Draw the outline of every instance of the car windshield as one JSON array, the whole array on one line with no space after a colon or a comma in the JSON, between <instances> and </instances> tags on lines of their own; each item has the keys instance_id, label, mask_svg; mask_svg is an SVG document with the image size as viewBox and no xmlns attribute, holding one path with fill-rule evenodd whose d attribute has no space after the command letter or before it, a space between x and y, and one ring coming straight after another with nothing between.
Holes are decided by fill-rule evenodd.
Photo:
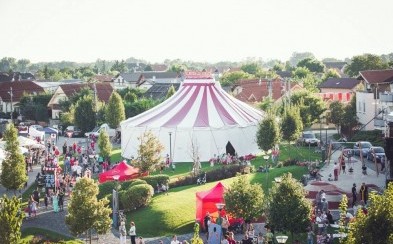
<instances>
[{"instance_id":1,"label":"car windshield","mask_svg":"<svg viewBox=\"0 0 393 244\"><path fill-rule=\"evenodd\" d=\"M362 144L361 142L361 147L364 148L369 148L373 146L368 142L363 142Z\"/></svg>"},{"instance_id":2,"label":"car windshield","mask_svg":"<svg viewBox=\"0 0 393 244\"><path fill-rule=\"evenodd\" d=\"M381 147L376 147L378 148L373 148L373 151L376 153L384 153L384 149Z\"/></svg>"},{"instance_id":3,"label":"car windshield","mask_svg":"<svg viewBox=\"0 0 393 244\"><path fill-rule=\"evenodd\" d=\"M313 138L315 138L315 135L313 134L303 134L303 137L308 139Z\"/></svg>"}]
</instances>

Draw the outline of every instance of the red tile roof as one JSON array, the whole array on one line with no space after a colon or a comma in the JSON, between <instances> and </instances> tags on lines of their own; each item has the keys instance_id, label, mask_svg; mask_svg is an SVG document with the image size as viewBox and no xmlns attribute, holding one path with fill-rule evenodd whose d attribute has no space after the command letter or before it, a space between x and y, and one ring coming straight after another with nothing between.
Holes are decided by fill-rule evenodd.
<instances>
[{"instance_id":1,"label":"red tile roof","mask_svg":"<svg viewBox=\"0 0 393 244\"><path fill-rule=\"evenodd\" d=\"M112 82L112 79L115 77L111 75L96 75L92 77L94 78L93 79L97 80L99 82Z\"/></svg>"},{"instance_id":2,"label":"red tile roof","mask_svg":"<svg viewBox=\"0 0 393 244\"><path fill-rule=\"evenodd\" d=\"M97 92L98 99L101 101L108 102L111 95L113 91L113 88L110 83L95 83ZM94 87L93 83L85 83L83 84L66 84L60 85L61 88L66 95L67 97L71 97L74 94L78 92L83 88L88 87L93 91L94 91Z\"/></svg>"},{"instance_id":3,"label":"red tile roof","mask_svg":"<svg viewBox=\"0 0 393 244\"><path fill-rule=\"evenodd\" d=\"M31 94L44 92L43 88L32 81L30 80L26 80L24 81L4 82L0 82L0 96L3 102L9 102L11 101L11 97L9 93L8 93L12 86L13 102L19 102L24 93Z\"/></svg>"},{"instance_id":4,"label":"red tile roof","mask_svg":"<svg viewBox=\"0 0 393 244\"><path fill-rule=\"evenodd\" d=\"M241 92L234 97L244 102L261 102L265 97L269 96L269 81L263 78L260 83L258 79L250 79L246 80L241 80L238 85L243 88ZM272 90L272 99L275 101L282 97L284 91L285 86L283 82L279 79L271 80ZM296 89L297 85L293 83L291 85L291 90Z\"/></svg>"},{"instance_id":5,"label":"red tile roof","mask_svg":"<svg viewBox=\"0 0 393 244\"><path fill-rule=\"evenodd\" d=\"M384 83L391 82L393 81L393 69L388 69L390 70L370 70L358 72L360 73L360 77L357 79L363 79L370 84Z\"/></svg>"}]
</instances>

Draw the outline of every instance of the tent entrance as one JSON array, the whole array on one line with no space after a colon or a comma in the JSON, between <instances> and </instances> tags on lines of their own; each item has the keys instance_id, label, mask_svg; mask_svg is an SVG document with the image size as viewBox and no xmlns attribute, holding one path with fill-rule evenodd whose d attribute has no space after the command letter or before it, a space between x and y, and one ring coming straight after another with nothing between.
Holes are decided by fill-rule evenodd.
<instances>
[{"instance_id":1,"label":"tent entrance","mask_svg":"<svg viewBox=\"0 0 393 244\"><path fill-rule=\"evenodd\" d=\"M231 156L235 156L236 152L234 148L230 142L228 140L228 143L226 145L226 154L230 154Z\"/></svg>"}]
</instances>

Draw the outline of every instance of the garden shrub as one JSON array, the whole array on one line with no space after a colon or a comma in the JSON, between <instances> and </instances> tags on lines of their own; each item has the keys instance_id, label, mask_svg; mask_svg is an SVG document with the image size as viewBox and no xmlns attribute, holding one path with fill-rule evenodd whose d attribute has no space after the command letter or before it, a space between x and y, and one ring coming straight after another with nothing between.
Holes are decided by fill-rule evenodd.
<instances>
[{"instance_id":1,"label":"garden shrub","mask_svg":"<svg viewBox=\"0 0 393 244\"><path fill-rule=\"evenodd\" d=\"M136 185L132 186L120 194L119 199L120 197L120 202L122 206L125 211L130 211L143 207L147 206L149 204L154 193L154 190L152 186L148 184L138 184L140 185Z\"/></svg>"},{"instance_id":2,"label":"garden shrub","mask_svg":"<svg viewBox=\"0 0 393 244\"><path fill-rule=\"evenodd\" d=\"M296 159L288 159L284 161L283 164L284 167L295 165L297 164L298 160Z\"/></svg>"},{"instance_id":3,"label":"garden shrub","mask_svg":"<svg viewBox=\"0 0 393 244\"><path fill-rule=\"evenodd\" d=\"M98 195L97 196L98 199L101 199L109 194L111 195L112 194L112 190L115 188L116 182L112 181L109 181L98 185L99 191Z\"/></svg>"},{"instance_id":4,"label":"garden shrub","mask_svg":"<svg viewBox=\"0 0 393 244\"><path fill-rule=\"evenodd\" d=\"M154 188L158 185L156 184L162 184L166 185L169 181L169 176L164 174L157 174L159 175L147 176L140 178L142 180L146 181L147 183L148 184Z\"/></svg>"},{"instance_id":5,"label":"garden shrub","mask_svg":"<svg viewBox=\"0 0 393 244\"><path fill-rule=\"evenodd\" d=\"M126 189L133 186L143 184L149 184L144 180L140 179L136 179L130 182L132 183L126 188L124 189Z\"/></svg>"},{"instance_id":6,"label":"garden shrub","mask_svg":"<svg viewBox=\"0 0 393 244\"><path fill-rule=\"evenodd\" d=\"M283 162L278 162L276 166L276 168L282 168L283 166Z\"/></svg>"}]
</instances>

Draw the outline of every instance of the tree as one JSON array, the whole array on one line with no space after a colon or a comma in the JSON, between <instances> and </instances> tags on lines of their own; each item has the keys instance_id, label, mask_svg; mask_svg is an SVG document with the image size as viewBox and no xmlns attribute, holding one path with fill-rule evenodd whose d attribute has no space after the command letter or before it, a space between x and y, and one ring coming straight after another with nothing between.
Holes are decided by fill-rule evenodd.
<instances>
[{"instance_id":1,"label":"tree","mask_svg":"<svg viewBox=\"0 0 393 244\"><path fill-rule=\"evenodd\" d=\"M17 61L16 66L17 71L22 72L27 72L28 69L30 65L30 60L26 59L21 59Z\"/></svg>"},{"instance_id":2,"label":"tree","mask_svg":"<svg viewBox=\"0 0 393 244\"><path fill-rule=\"evenodd\" d=\"M172 64L168 71L170 71L178 73L184 72L188 69L187 68L185 65L181 64Z\"/></svg>"},{"instance_id":3,"label":"tree","mask_svg":"<svg viewBox=\"0 0 393 244\"><path fill-rule=\"evenodd\" d=\"M123 101L121 97L117 92L113 92L110 97L109 100L107 107L106 105L106 110L105 117L107 122L111 128L117 128L119 125L121 121L125 120L125 110Z\"/></svg>"},{"instance_id":4,"label":"tree","mask_svg":"<svg viewBox=\"0 0 393 244\"><path fill-rule=\"evenodd\" d=\"M19 243L21 235L21 228L23 217L22 213L20 211L21 205L19 199L15 196L9 199L5 194L4 197L0 199L0 240L2 240L2 243Z\"/></svg>"},{"instance_id":5,"label":"tree","mask_svg":"<svg viewBox=\"0 0 393 244\"><path fill-rule=\"evenodd\" d=\"M140 143L138 150L138 159L136 165L140 170L141 173L149 172L152 168L153 166L159 164L157 163L161 163L162 159L161 155L164 148L164 147L158 139L159 138L155 137L151 131L147 131L141 135L138 139Z\"/></svg>"},{"instance_id":6,"label":"tree","mask_svg":"<svg viewBox=\"0 0 393 244\"><path fill-rule=\"evenodd\" d=\"M261 110L266 111L270 111L274 109L274 101L271 97L267 96L269 97L265 97L262 102L258 105Z\"/></svg>"},{"instance_id":7,"label":"tree","mask_svg":"<svg viewBox=\"0 0 393 244\"><path fill-rule=\"evenodd\" d=\"M145 71L153 71L152 66L151 65L147 65L144 70Z\"/></svg>"},{"instance_id":8,"label":"tree","mask_svg":"<svg viewBox=\"0 0 393 244\"><path fill-rule=\"evenodd\" d=\"M350 63L344 68L344 72L351 77L355 77L358 76L360 71L371 70L381 70L386 69L389 67L387 62L386 62L379 56L371 54L366 54L362 55L359 55L352 58Z\"/></svg>"},{"instance_id":9,"label":"tree","mask_svg":"<svg viewBox=\"0 0 393 244\"><path fill-rule=\"evenodd\" d=\"M276 62L273 67L272 70L277 71L275 72L280 71L284 71L285 69L285 64L281 62Z\"/></svg>"},{"instance_id":10,"label":"tree","mask_svg":"<svg viewBox=\"0 0 393 244\"><path fill-rule=\"evenodd\" d=\"M389 183L387 188L382 195L372 194L371 192L369 202L367 209L368 212L366 216L362 211L358 212L354 221L350 223L350 226L348 236L343 242L345 244L367 243L380 244L393 243L393 183Z\"/></svg>"},{"instance_id":11,"label":"tree","mask_svg":"<svg viewBox=\"0 0 393 244\"><path fill-rule=\"evenodd\" d=\"M252 77L250 74L243 71L236 71L234 72L230 72L224 73L222 77L220 78L220 82L222 86L231 86L233 85L240 80L244 79L248 79Z\"/></svg>"},{"instance_id":12,"label":"tree","mask_svg":"<svg viewBox=\"0 0 393 244\"><path fill-rule=\"evenodd\" d=\"M272 113L268 113L268 116L260 122L257 133L257 143L259 148L264 151L267 151L271 149L277 144L279 143L280 135L280 130L274 115Z\"/></svg>"},{"instance_id":13,"label":"tree","mask_svg":"<svg viewBox=\"0 0 393 244\"><path fill-rule=\"evenodd\" d=\"M289 64L293 67L296 67L299 61L304 60L306 58L315 58L315 56L310 52L294 52L290 58L289 60Z\"/></svg>"},{"instance_id":14,"label":"tree","mask_svg":"<svg viewBox=\"0 0 393 244\"><path fill-rule=\"evenodd\" d=\"M25 165L25 161L23 156L20 152L19 146L19 142L17 137L18 133L16 129L13 124L8 124L6 129L4 133L5 147L5 152L6 156L1 165L2 169L1 179L1 183L5 188L9 190L13 190L15 196L15 191L23 188L28 179L26 172Z\"/></svg>"},{"instance_id":15,"label":"tree","mask_svg":"<svg viewBox=\"0 0 393 244\"><path fill-rule=\"evenodd\" d=\"M226 206L225 205L226 211L236 218L243 218L247 220L251 220L261 216L264 210L264 195L263 190L260 184L251 184L246 175L242 175L235 180L231 185L229 189L224 193L224 198Z\"/></svg>"},{"instance_id":16,"label":"tree","mask_svg":"<svg viewBox=\"0 0 393 244\"><path fill-rule=\"evenodd\" d=\"M110 141L110 139L107 132L105 130L101 130L98 139L98 146L100 150L100 155L105 158L109 158L112 150L112 145Z\"/></svg>"},{"instance_id":17,"label":"tree","mask_svg":"<svg viewBox=\"0 0 393 244\"><path fill-rule=\"evenodd\" d=\"M321 82L321 81L315 74L311 73L309 74L307 74L306 77L302 78L301 80L303 84L303 87L307 90L314 93L319 92L319 88L318 87Z\"/></svg>"},{"instance_id":18,"label":"tree","mask_svg":"<svg viewBox=\"0 0 393 244\"><path fill-rule=\"evenodd\" d=\"M281 130L282 138L290 143L297 140L299 137L303 129L302 121L301 121L298 108L292 106L291 108L287 108L282 119L281 126Z\"/></svg>"},{"instance_id":19,"label":"tree","mask_svg":"<svg viewBox=\"0 0 393 244\"><path fill-rule=\"evenodd\" d=\"M0 72L10 72L15 71L16 65L16 59L11 57L5 57L0 60Z\"/></svg>"},{"instance_id":20,"label":"tree","mask_svg":"<svg viewBox=\"0 0 393 244\"><path fill-rule=\"evenodd\" d=\"M200 237L199 230L200 228L198 223L195 223L194 226L194 231L193 238L191 238L191 244L202 244L204 243L202 239Z\"/></svg>"},{"instance_id":21,"label":"tree","mask_svg":"<svg viewBox=\"0 0 393 244\"><path fill-rule=\"evenodd\" d=\"M175 94L176 91L173 85L168 89L168 91L166 97L166 99L170 98L173 94Z\"/></svg>"},{"instance_id":22,"label":"tree","mask_svg":"<svg viewBox=\"0 0 393 244\"><path fill-rule=\"evenodd\" d=\"M268 220L271 225L275 227L276 230L281 231L290 231L293 239L293 233L305 232L309 225L311 214L311 202L305 198L306 193L301 183L294 179L290 173L282 175L282 181L278 184L274 184L269 194L268 215Z\"/></svg>"},{"instance_id":23,"label":"tree","mask_svg":"<svg viewBox=\"0 0 393 244\"><path fill-rule=\"evenodd\" d=\"M254 75L261 69L258 63L249 63L245 64L241 66L241 70L246 73Z\"/></svg>"},{"instance_id":24,"label":"tree","mask_svg":"<svg viewBox=\"0 0 393 244\"><path fill-rule=\"evenodd\" d=\"M90 244L91 242L91 230L94 229L99 234L106 234L111 228L111 219L110 217L111 209L107 206L109 202L106 198L97 201L98 190L98 186L91 178L83 177L76 183L68 204L68 213L65 218L65 221L71 233L76 236L80 235L84 233L90 237Z\"/></svg>"},{"instance_id":25,"label":"tree","mask_svg":"<svg viewBox=\"0 0 393 244\"><path fill-rule=\"evenodd\" d=\"M124 101L128 103L132 103L137 101L138 98L136 94L130 91L128 91L125 95L124 97Z\"/></svg>"},{"instance_id":26,"label":"tree","mask_svg":"<svg viewBox=\"0 0 393 244\"><path fill-rule=\"evenodd\" d=\"M340 74L334 69L328 69L323 75L321 79L322 82L325 82L327 79L332 78L341 78Z\"/></svg>"},{"instance_id":27,"label":"tree","mask_svg":"<svg viewBox=\"0 0 393 244\"><path fill-rule=\"evenodd\" d=\"M84 132L90 131L95 127L96 123L96 115L94 109L94 104L92 96L84 96L75 104L74 119L75 125L79 127L83 133Z\"/></svg>"},{"instance_id":28,"label":"tree","mask_svg":"<svg viewBox=\"0 0 393 244\"><path fill-rule=\"evenodd\" d=\"M310 70L308 68L304 67L297 67L293 72L292 70L292 75L294 78L301 79L305 78L306 76L310 74Z\"/></svg>"},{"instance_id":29,"label":"tree","mask_svg":"<svg viewBox=\"0 0 393 244\"><path fill-rule=\"evenodd\" d=\"M343 193L342 198L339 206L340 212L340 218L339 220L340 232L343 233L345 232L347 220L346 217L348 205L348 199L345 193L344 195ZM356 214L355 212L354 214Z\"/></svg>"},{"instance_id":30,"label":"tree","mask_svg":"<svg viewBox=\"0 0 393 244\"><path fill-rule=\"evenodd\" d=\"M297 64L297 67L302 67L306 68L310 71L316 73L321 73L324 71L325 67L325 66L322 62L317 60L314 58L306 58L302 60Z\"/></svg>"},{"instance_id":31,"label":"tree","mask_svg":"<svg viewBox=\"0 0 393 244\"><path fill-rule=\"evenodd\" d=\"M322 98L307 90L301 90L303 91L299 91L292 94L290 99L292 104L299 107L302 121L304 127L309 127L314 123L318 121L319 121L320 116L326 109L326 105L322 99Z\"/></svg>"},{"instance_id":32,"label":"tree","mask_svg":"<svg viewBox=\"0 0 393 244\"><path fill-rule=\"evenodd\" d=\"M356 109L356 95L354 95L351 99L350 103L344 108L344 114L342 118L342 125L341 127L343 131L345 131L348 136L351 137L353 133L354 128L356 128L359 124Z\"/></svg>"},{"instance_id":33,"label":"tree","mask_svg":"<svg viewBox=\"0 0 393 244\"><path fill-rule=\"evenodd\" d=\"M328 117L328 121L336 126L338 133L339 135L340 133L340 126L341 126L344 115L344 104L338 101L333 101L329 106L330 113Z\"/></svg>"}]
</instances>

